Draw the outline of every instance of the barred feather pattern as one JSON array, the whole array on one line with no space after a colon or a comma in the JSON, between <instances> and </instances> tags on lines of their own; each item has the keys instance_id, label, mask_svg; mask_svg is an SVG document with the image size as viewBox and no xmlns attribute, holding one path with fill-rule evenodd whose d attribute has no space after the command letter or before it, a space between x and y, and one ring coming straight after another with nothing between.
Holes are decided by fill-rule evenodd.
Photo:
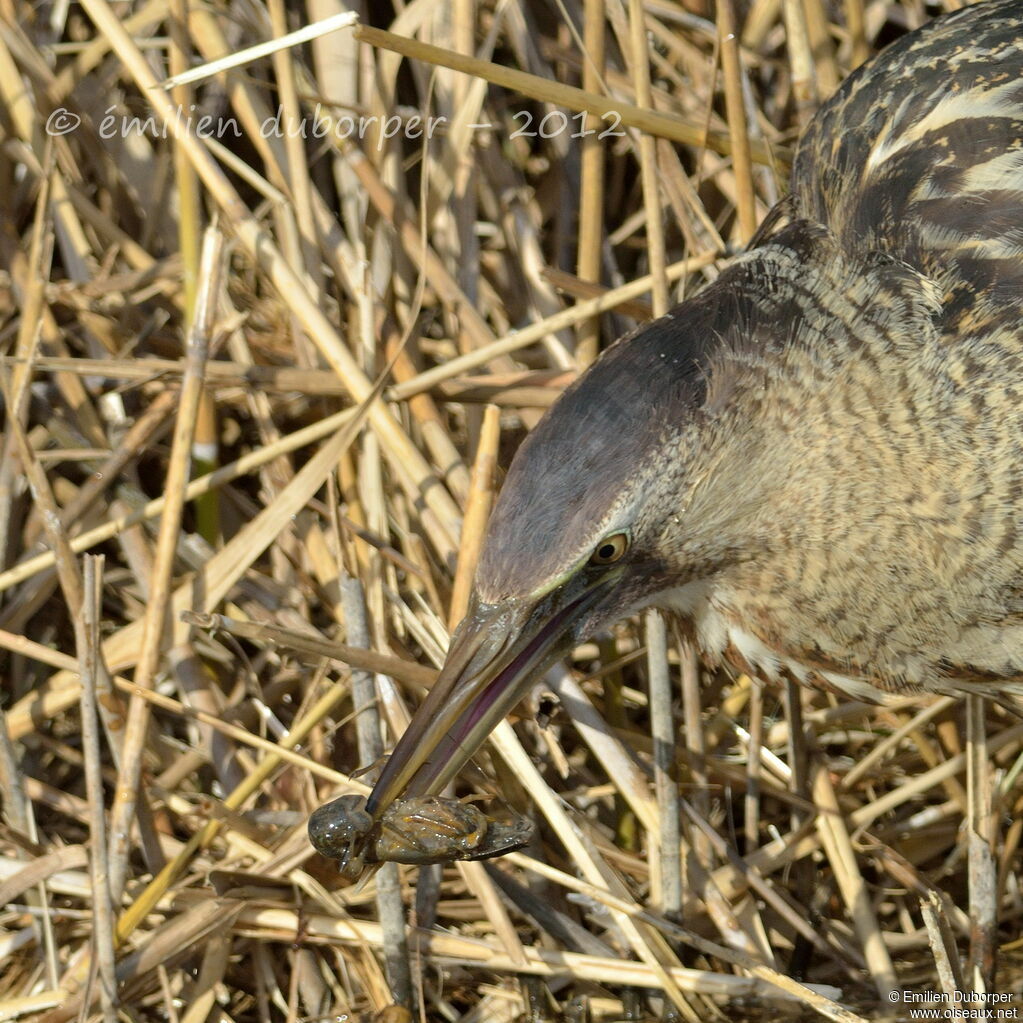
<instances>
[{"instance_id":1,"label":"barred feather pattern","mask_svg":"<svg viewBox=\"0 0 1023 1023\"><path fill-rule=\"evenodd\" d=\"M826 224L847 251L880 250L894 255L937 281L945 289L944 319L949 340L969 341L973 336L1004 327L1018 334L1018 312L1023 286L1023 2L994 0L964 9L933 22L890 46L879 59L857 70L813 119L799 145L793 171L792 191L798 216Z\"/></svg>"}]
</instances>

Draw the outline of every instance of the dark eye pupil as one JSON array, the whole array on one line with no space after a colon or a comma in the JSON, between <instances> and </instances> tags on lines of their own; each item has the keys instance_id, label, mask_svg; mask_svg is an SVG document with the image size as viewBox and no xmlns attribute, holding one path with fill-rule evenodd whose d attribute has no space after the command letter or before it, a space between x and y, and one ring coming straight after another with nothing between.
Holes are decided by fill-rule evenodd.
<instances>
[{"instance_id":1,"label":"dark eye pupil","mask_svg":"<svg viewBox=\"0 0 1023 1023\"><path fill-rule=\"evenodd\" d=\"M599 557L606 560L614 557L616 550L615 544L607 543L599 548L598 553Z\"/></svg>"}]
</instances>

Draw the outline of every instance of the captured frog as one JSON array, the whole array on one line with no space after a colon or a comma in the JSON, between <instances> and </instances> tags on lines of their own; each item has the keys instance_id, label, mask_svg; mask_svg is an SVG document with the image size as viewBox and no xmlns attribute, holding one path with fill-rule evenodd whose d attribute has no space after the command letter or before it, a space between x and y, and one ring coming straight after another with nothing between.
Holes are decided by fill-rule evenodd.
<instances>
[{"instance_id":1,"label":"captured frog","mask_svg":"<svg viewBox=\"0 0 1023 1023\"><path fill-rule=\"evenodd\" d=\"M522 847L531 840L533 828L525 817L504 821L494 820L474 805L435 796L427 796L394 801L376 823L366 809L364 796L345 795L319 808L310 817L308 828L312 845L323 855L338 860L340 873L349 880L356 880L368 865L383 862L396 862L421 865L459 860L476 860L498 856Z\"/></svg>"}]
</instances>

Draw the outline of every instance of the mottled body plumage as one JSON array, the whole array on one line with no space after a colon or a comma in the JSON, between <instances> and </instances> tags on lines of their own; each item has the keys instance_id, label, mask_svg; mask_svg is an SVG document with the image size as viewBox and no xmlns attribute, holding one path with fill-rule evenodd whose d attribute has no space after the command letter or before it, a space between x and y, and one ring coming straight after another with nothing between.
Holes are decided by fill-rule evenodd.
<instances>
[{"instance_id":1,"label":"mottled body plumage","mask_svg":"<svg viewBox=\"0 0 1023 1023\"><path fill-rule=\"evenodd\" d=\"M768 294L752 319L723 329L722 346L708 368L708 414L689 443L687 475L694 479L682 530L661 539L674 566L694 565L694 580L668 599L693 622L700 643L711 657L726 651L743 666L771 676L783 667L799 681L832 686L861 697L911 686L940 691L1003 683L1023 674L1023 421L1023 405L1006 401L995 415L987 405L992 381L973 371L975 359L1005 356L999 346L955 342L947 335L942 291L936 283L884 255L849 256L824 229L799 221L736 266L747 292ZM723 547L736 553L713 570L703 572L701 550L708 545L719 563Z\"/></svg>"}]
</instances>

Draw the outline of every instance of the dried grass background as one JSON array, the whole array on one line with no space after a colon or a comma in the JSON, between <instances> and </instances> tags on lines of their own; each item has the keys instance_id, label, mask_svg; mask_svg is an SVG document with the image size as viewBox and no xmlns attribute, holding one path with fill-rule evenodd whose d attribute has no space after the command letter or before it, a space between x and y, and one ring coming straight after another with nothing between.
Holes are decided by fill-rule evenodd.
<instances>
[{"instance_id":1,"label":"dried grass background","mask_svg":"<svg viewBox=\"0 0 1023 1023\"><path fill-rule=\"evenodd\" d=\"M309 847L304 821L320 802L366 786L352 775L391 745L431 679L462 610L493 491L523 435L602 345L713 277L782 193L797 129L848 72L881 45L940 11L940 5L883 2L639 0L424 0L360 10L360 27L335 28L168 90L164 79L345 12L341 0L161 0L0 3L0 238L4 416L0 465L0 785L0 1019L453 1021L802 1018L865 1019L893 1010L889 992L969 989L1001 945L995 990L1018 997L1021 722L992 706L967 748L963 709L945 699L874 708L811 692L764 690L743 677L701 675L656 618L625 624L577 650L498 731L460 790L492 792L538 821L534 846L486 865L384 869L357 891ZM993 844L997 920L967 901L969 826Z\"/></svg>"}]
</instances>

